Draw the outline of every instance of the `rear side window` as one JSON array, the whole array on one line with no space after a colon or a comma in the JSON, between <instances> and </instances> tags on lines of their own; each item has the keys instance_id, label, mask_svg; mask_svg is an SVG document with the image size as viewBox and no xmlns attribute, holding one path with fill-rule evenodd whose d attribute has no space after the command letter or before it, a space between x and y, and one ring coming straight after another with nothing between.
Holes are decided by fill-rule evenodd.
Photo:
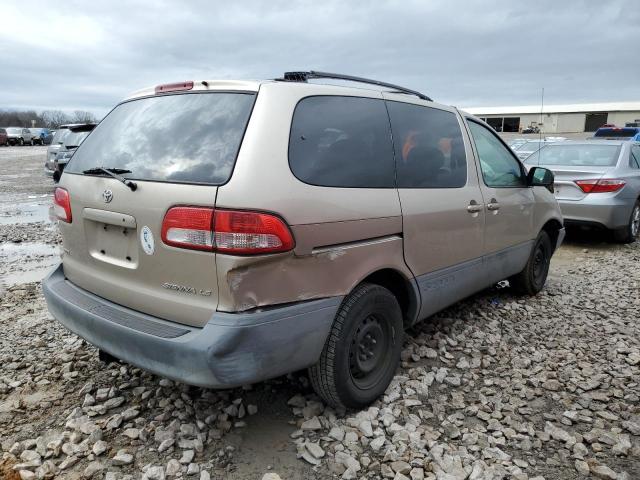
<instances>
[{"instance_id":1,"label":"rear side window","mask_svg":"<svg viewBox=\"0 0 640 480\"><path fill-rule=\"evenodd\" d=\"M81 144L64 173L77 173L96 167L115 168L131 171L123 175L132 179L181 183L224 184L230 177L250 115L256 94L240 93L191 93L149 97L122 103L111 112Z\"/></svg>"},{"instance_id":2,"label":"rear side window","mask_svg":"<svg viewBox=\"0 0 640 480\"><path fill-rule=\"evenodd\" d=\"M392 128L397 169L397 180L398 188L459 188L466 184L467 172L466 155L461 130L456 115L450 112L422 106L395 102L387 102Z\"/></svg>"},{"instance_id":3,"label":"rear side window","mask_svg":"<svg viewBox=\"0 0 640 480\"><path fill-rule=\"evenodd\" d=\"M386 108L383 100L355 97L327 96L316 96L302 99L296 107L293 117L289 145L289 161L292 172L299 180L312 185L335 187L381 188L395 188L395 174L391 136Z\"/></svg>"}]
</instances>

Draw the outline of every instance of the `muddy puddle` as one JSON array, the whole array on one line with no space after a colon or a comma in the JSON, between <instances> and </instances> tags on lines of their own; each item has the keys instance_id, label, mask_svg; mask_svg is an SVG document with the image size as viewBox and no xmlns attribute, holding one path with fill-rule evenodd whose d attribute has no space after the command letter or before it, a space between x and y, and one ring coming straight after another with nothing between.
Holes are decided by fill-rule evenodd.
<instances>
[{"instance_id":1,"label":"muddy puddle","mask_svg":"<svg viewBox=\"0 0 640 480\"><path fill-rule=\"evenodd\" d=\"M60 249L58 246L41 243L4 243L0 245L0 283L7 287L14 285L40 281L59 263Z\"/></svg>"}]
</instances>

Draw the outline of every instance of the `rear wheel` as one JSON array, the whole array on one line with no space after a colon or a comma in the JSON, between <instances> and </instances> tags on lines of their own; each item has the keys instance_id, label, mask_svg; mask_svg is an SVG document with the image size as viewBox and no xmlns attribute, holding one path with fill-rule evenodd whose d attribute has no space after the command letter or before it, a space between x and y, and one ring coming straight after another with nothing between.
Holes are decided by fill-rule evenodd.
<instances>
[{"instance_id":1,"label":"rear wheel","mask_svg":"<svg viewBox=\"0 0 640 480\"><path fill-rule=\"evenodd\" d=\"M313 388L325 402L334 407L361 408L376 400L386 389L393 377L399 363L403 337L402 314L397 300L393 294L385 288L374 284L362 284L346 297L338 311L318 363L308 369Z\"/></svg>"},{"instance_id":2,"label":"rear wheel","mask_svg":"<svg viewBox=\"0 0 640 480\"><path fill-rule=\"evenodd\" d=\"M623 228L613 231L613 235L615 240L620 243L631 243L636 240L640 232L640 201L637 201L632 210L628 224Z\"/></svg>"},{"instance_id":3,"label":"rear wheel","mask_svg":"<svg viewBox=\"0 0 640 480\"><path fill-rule=\"evenodd\" d=\"M24 139L22 138L20 138L18 143L19 143L20 146L23 146L24 144Z\"/></svg>"},{"instance_id":4,"label":"rear wheel","mask_svg":"<svg viewBox=\"0 0 640 480\"><path fill-rule=\"evenodd\" d=\"M552 252L552 247L550 238L546 231L541 231L537 238L532 251L525 267L522 271L509 279L511 286L519 293L533 296L540 292L545 284L549 269Z\"/></svg>"}]
</instances>

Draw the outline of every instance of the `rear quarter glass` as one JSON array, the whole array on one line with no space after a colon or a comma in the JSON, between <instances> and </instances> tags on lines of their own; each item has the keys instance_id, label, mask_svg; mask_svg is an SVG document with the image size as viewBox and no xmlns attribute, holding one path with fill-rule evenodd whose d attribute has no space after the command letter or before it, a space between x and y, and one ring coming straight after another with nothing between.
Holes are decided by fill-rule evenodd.
<instances>
[{"instance_id":1,"label":"rear quarter glass","mask_svg":"<svg viewBox=\"0 0 640 480\"><path fill-rule=\"evenodd\" d=\"M125 176L132 179L178 183L188 183L220 185L226 182L231 175L255 99L256 93L202 92L152 96L124 102L113 109L80 146L64 173L80 174L85 170L98 166L130 170Z\"/></svg>"}]
</instances>

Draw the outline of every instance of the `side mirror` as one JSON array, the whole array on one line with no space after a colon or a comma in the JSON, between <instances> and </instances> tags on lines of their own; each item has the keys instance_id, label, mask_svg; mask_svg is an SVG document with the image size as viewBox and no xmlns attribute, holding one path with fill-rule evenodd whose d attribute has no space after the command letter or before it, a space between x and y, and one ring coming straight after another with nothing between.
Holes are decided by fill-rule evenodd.
<instances>
[{"instance_id":1,"label":"side mirror","mask_svg":"<svg viewBox=\"0 0 640 480\"><path fill-rule=\"evenodd\" d=\"M554 175L552 171L546 168L540 167L532 167L529 171L527 177L527 182L528 186L542 186L546 188L553 193L554 179Z\"/></svg>"}]
</instances>

